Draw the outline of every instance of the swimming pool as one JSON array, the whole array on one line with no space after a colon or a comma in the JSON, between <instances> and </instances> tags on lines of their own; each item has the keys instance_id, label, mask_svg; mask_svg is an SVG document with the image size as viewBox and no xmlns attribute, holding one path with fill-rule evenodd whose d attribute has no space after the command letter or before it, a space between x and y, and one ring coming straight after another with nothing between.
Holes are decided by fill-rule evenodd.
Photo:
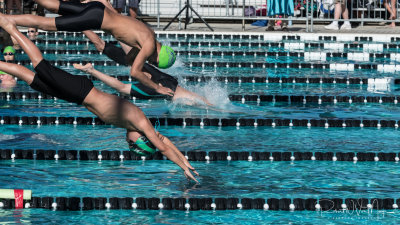
<instances>
[{"instance_id":1,"label":"swimming pool","mask_svg":"<svg viewBox=\"0 0 400 225\"><path fill-rule=\"evenodd\" d=\"M128 152L124 130L102 123L92 114L80 106L37 93L19 80L16 88L0 92L0 170L3 175L0 181L0 187L30 189L35 199L29 202L31 209L0 209L0 223L111 223L177 223L181 224L206 223L252 224L257 223L350 223L391 223L399 218L397 207L400 202L398 186L398 125L400 118L397 66L399 38L379 35L362 37L355 35L346 37L318 34L302 36L281 34L269 36L261 34L215 34L158 32L159 39L171 43L179 56L176 65L166 71L179 79L180 85L206 97L218 107L193 107L158 99L151 100L126 98L138 105L153 122L158 120L161 124L159 131L170 138L188 158L201 175L199 184L188 183L176 167L159 155L152 158L135 158ZM44 57L71 73L84 75L71 66L77 62L93 62L98 70L106 72L125 82L129 82L129 68L120 66L101 55L79 33L50 33L42 33L38 46L47 53ZM99 81L94 81L95 86L106 92L119 94ZM20 64L29 65L26 56L20 55L17 59ZM12 203L3 200L3 207L8 208ZM105 39L113 41L108 35L102 35ZM93 201L93 206L86 205Z\"/></svg>"}]
</instances>

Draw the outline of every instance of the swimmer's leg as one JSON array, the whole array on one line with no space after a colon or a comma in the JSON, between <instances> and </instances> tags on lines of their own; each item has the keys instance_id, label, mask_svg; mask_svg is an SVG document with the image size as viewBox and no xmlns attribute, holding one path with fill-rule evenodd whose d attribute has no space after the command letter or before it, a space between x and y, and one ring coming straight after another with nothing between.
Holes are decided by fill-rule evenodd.
<instances>
[{"instance_id":1,"label":"swimmer's leg","mask_svg":"<svg viewBox=\"0 0 400 225\"><path fill-rule=\"evenodd\" d=\"M37 3L53 13L57 13L61 15L65 15L78 14L85 10L86 8L91 6L93 4L74 2L69 1L49 0L36 0Z\"/></svg>"},{"instance_id":2,"label":"swimmer's leg","mask_svg":"<svg viewBox=\"0 0 400 225\"><path fill-rule=\"evenodd\" d=\"M35 44L26 37L26 36L19 32L12 20L0 13L0 26L14 38L26 53L32 62L34 68L35 67L43 60L43 57L40 51Z\"/></svg>"},{"instance_id":3,"label":"swimmer's leg","mask_svg":"<svg viewBox=\"0 0 400 225\"><path fill-rule=\"evenodd\" d=\"M31 59L34 66L36 66L43 58L39 50L26 36L19 32L14 24L4 16L0 16L0 26L13 37L28 55ZM29 85L31 84L35 76L35 73L28 69L23 66L11 63L8 63L0 61L0 70L1 70L20 79L24 81Z\"/></svg>"},{"instance_id":4,"label":"swimmer's leg","mask_svg":"<svg viewBox=\"0 0 400 225\"><path fill-rule=\"evenodd\" d=\"M60 4L60 1L56 0L36 0L34 1L38 3L38 4L42 6L48 10L54 13L58 13L59 8Z\"/></svg>"},{"instance_id":5,"label":"swimmer's leg","mask_svg":"<svg viewBox=\"0 0 400 225\"><path fill-rule=\"evenodd\" d=\"M33 15L28 14L18 15L9 15L1 14L0 12L0 16L5 17L7 17L7 19L11 20L18 26L31 27L48 31L57 31L55 20L55 18L50 18Z\"/></svg>"},{"instance_id":6,"label":"swimmer's leg","mask_svg":"<svg viewBox=\"0 0 400 225\"><path fill-rule=\"evenodd\" d=\"M0 70L6 72L6 73L16 77L24 81L30 86L35 76L35 73L23 66L16 64L0 61Z\"/></svg>"}]
</instances>

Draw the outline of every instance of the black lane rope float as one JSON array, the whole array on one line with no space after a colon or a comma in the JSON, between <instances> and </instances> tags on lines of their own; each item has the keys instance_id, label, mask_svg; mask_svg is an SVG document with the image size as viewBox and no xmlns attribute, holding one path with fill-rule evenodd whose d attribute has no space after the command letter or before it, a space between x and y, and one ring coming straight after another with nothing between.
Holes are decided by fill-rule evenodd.
<instances>
[{"instance_id":1,"label":"black lane rope float","mask_svg":"<svg viewBox=\"0 0 400 225\"><path fill-rule=\"evenodd\" d=\"M236 76L198 76L188 75L186 76L182 76L182 80L189 82L206 82L214 80L216 81L228 83L262 83L266 84L271 83L289 83L294 84L298 83L315 84L361 84L359 85L368 84L374 84L375 80L380 81L385 78L374 78L342 77L299 77L295 76L285 77L251 76L240 75ZM132 81L132 76L128 75L118 75L113 77L121 81ZM400 79L392 78L394 84L400 84ZM98 79L92 76L88 76L89 79L96 81L98 81ZM391 84L389 80L388 85Z\"/></svg>"},{"instance_id":2,"label":"black lane rope float","mask_svg":"<svg viewBox=\"0 0 400 225\"><path fill-rule=\"evenodd\" d=\"M230 94L228 98L232 101L240 101L243 103L248 101L251 102L286 102L319 103L336 103L340 102L355 103L392 103L397 104L400 96L369 96L365 95L361 96L345 96L337 95L339 96L331 95L286 95L276 94L272 95L258 94ZM2 92L0 95L0 100L28 100L51 99L56 99L50 95L37 92ZM127 99L141 99L141 98L126 96L128 95L121 95L120 97Z\"/></svg>"},{"instance_id":3,"label":"black lane rope float","mask_svg":"<svg viewBox=\"0 0 400 225\"><path fill-rule=\"evenodd\" d=\"M205 39L203 38L218 39L248 39L252 40L256 39L259 40L264 39L264 34L256 35L258 34L243 34L239 35L233 34L203 33L196 34L186 33L171 33L173 32L163 33L156 30L156 34L158 38L200 38ZM72 37L76 38L79 37L85 38L86 36L80 32L62 32L64 31L50 32L52 31L45 32L39 31L39 35L45 36L49 38L61 37L65 36L66 37ZM300 40L300 36L289 36L283 35L283 40ZM112 38L113 36L107 33L103 32L96 32L96 34L102 37L108 37ZM21 33L27 34L25 31Z\"/></svg>"},{"instance_id":4,"label":"black lane rope float","mask_svg":"<svg viewBox=\"0 0 400 225\"><path fill-rule=\"evenodd\" d=\"M214 80L227 83L262 83L266 84L271 83L290 83L294 84L299 83L310 83L317 84L315 83L324 84L365 84L374 83L376 79L381 79L379 78L368 78L346 77L306 77L308 76L299 77L295 76L285 77L252 76L183 76L183 79L190 82L205 82L209 81ZM116 78L119 79L129 79L128 75ZM400 84L400 79L393 79L395 84Z\"/></svg>"},{"instance_id":5,"label":"black lane rope float","mask_svg":"<svg viewBox=\"0 0 400 225\"><path fill-rule=\"evenodd\" d=\"M272 48L270 47L284 48L286 43L288 48L297 44L301 44L300 48L325 48L329 49L333 48L344 49L359 49L368 48L372 44L354 43L325 43L305 41L297 42L284 42L263 40L253 41L242 41L230 40L226 41L220 40L222 41L209 40L211 41L170 41L171 47L259 47L257 48L264 47ZM66 45L67 48L70 45L89 45L92 43L88 40L68 40L48 39L46 40L36 40L34 44L42 44L47 45L51 44L60 45ZM374 47L378 46L388 50L391 49L398 49L400 46L400 44L392 43L386 43L384 44L374 44L373 43ZM117 41L113 40L109 41L112 44L117 44Z\"/></svg>"},{"instance_id":6,"label":"black lane rope float","mask_svg":"<svg viewBox=\"0 0 400 225\"><path fill-rule=\"evenodd\" d=\"M214 33L203 33L205 32L195 33L188 32L186 33L178 32L176 33L172 32L168 32L156 31L157 38L179 38L179 39L183 38L194 39L192 38L205 39L220 39L224 40L229 39L235 39L264 40L264 34L235 34L212 32ZM80 32L66 32L60 31L54 32L50 31L48 32L44 31L40 31L38 35L43 35L50 38L63 36L68 37L86 37ZM331 34L320 35L316 34L311 36L317 36L317 40L322 41L333 41L338 42L338 35ZM364 42L368 42L377 41L375 36L360 36L354 35L353 40L348 41ZM282 34L281 36L282 40L288 40L290 41L301 40L301 35L290 35ZM400 37L390 36L390 42L400 42ZM98 35L102 37L113 37L109 34L104 32L97 32Z\"/></svg>"},{"instance_id":7,"label":"black lane rope float","mask_svg":"<svg viewBox=\"0 0 400 225\"><path fill-rule=\"evenodd\" d=\"M171 47L269 47L273 47L284 48L286 43L286 46L290 46L289 44L293 44L291 46L295 46L297 44L301 44L300 48L326 48L331 49L332 47L342 49L359 49L368 48L372 44L354 43L332 43L310 42L306 41L298 42L285 42L271 41L265 40L263 41L254 42L244 41L171 41L170 43ZM398 49L400 46L400 44L388 43L384 44L375 44L372 46L382 46L383 49Z\"/></svg>"},{"instance_id":8,"label":"black lane rope float","mask_svg":"<svg viewBox=\"0 0 400 225\"><path fill-rule=\"evenodd\" d=\"M256 118L156 118L150 117L149 119L154 126L158 120L162 126L197 126L201 127L208 126L220 126L227 127L229 126L242 127L240 126L249 127L268 126L273 127L323 127L327 128L332 127L357 127L394 128L399 128L398 120L380 120L358 119L306 119ZM1 116L0 125L59 125L63 124L78 125L107 125L97 117L67 117L43 116L39 117L33 116Z\"/></svg>"},{"instance_id":9,"label":"black lane rope float","mask_svg":"<svg viewBox=\"0 0 400 225\"><path fill-rule=\"evenodd\" d=\"M341 69L345 71L347 70L351 71L355 69L360 69L377 70L378 68L378 63L365 63L336 64L315 62L293 63L279 63L257 62L229 62L207 61L203 62L185 62L190 67L204 67L227 68L292 68L297 69L301 68L318 69L328 69L332 67L339 68L340 65ZM56 66L70 66L75 63L85 63L90 62L95 65L112 66L118 66L119 64L113 61L107 60L72 60L68 61L62 60L49 60L50 63ZM17 60L16 63L22 65L26 66L32 63L28 60ZM385 65L383 64L379 64L380 65Z\"/></svg>"},{"instance_id":10,"label":"black lane rope float","mask_svg":"<svg viewBox=\"0 0 400 225\"><path fill-rule=\"evenodd\" d=\"M281 57L305 57L306 52L280 52L254 51L247 51L239 50L235 51L217 50L177 50L174 52L178 55L191 56L255 56L253 57L259 56L268 57L266 56ZM96 50L88 50L66 49L59 49L47 48L43 50L46 54L101 54ZM323 54L328 58L347 58L351 53L339 52L324 52ZM390 53L367 53L368 58L389 58L390 60L391 55ZM69 41L73 44L79 44L77 45L85 44L85 42L79 41ZM17 50L17 52L22 53L22 51ZM49 41L53 44L54 41Z\"/></svg>"},{"instance_id":11,"label":"black lane rope float","mask_svg":"<svg viewBox=\"0 0 400 225\"><path fill-rule=\"evenodd\" d=\"M316 69L329 69L332 67L336 66L335 64L326 62L314 62L292 63L279 63L257 62L227 62L211 61L207 61L197 62L193 61L191 62L184 62L190 67L200 67L229 68L288 68L292 68L297 69L301 68ZM360 69L377 70L378 68L378 63L347 63L349 64L344 63L339 65L345 67L340 70L346 71L347 70L351 71L356 69ZM384 64L379 64L380 65Z\"/></svg>"},{"instance_id":12,"label":"black lane rope float","mask_svg":"<svg viewBox=\"0 0 400 225\"><path fill-rule=\"evenodd\" d=\"M181 153L190 161L270 161L305 161L310 160L315 161L349 161L356 162L372 161L399 162L399 153L390 152L388 153L381 152L377 153L373 152L258 152L242 151L238 152L218 151L188 151ZM32 149L0 149L0 160L17 160L21 159L36 160L111 160L115 161L122 160L165 160L164 156L158 150L154 155L144 156L139 156L130 151L124 151L116 150L112 151L98 150L54 150Z\"/></svg>"},{"instance_id":13,"label":"black lane rope float","mask_svg":"<svg viewBox=\"0 0 400 225\"><path fill-rule=\"evenodd\" d=\"M400 96L345 96L323 95L278 95L280 94L274 95L263 95L239 94L234 95L229 95L229 99L232 101L240 101L243 103L247 101L254 102L287 102L318 103L336 103L340 102L353 103L392 103L397 104Z\"/></svg>"},{"instance_id":14,"label":"black lane rope float","mask_svg":"<svg viewBox=\"0 0 400 225\"><path fill-rule=\"evenodd\" d=\"M62 211L111 210L117 210L121 209L130 210L184 210L188 211L209 210L248 210L253 209L257 210L304 211L355 210L390 210L397 209L400 203L400 199L390 198L373 198L369 199L365 198L318 198L310 198L306 199L302 198L237 198L233 197L227 198L220 197L214 198L209 197L205 198L176 198L136 197L137 198L128 197L33 197L31 190L11 189L0 189L0 208L5 209L40 208Z\"/></svg>"}]
</instances>

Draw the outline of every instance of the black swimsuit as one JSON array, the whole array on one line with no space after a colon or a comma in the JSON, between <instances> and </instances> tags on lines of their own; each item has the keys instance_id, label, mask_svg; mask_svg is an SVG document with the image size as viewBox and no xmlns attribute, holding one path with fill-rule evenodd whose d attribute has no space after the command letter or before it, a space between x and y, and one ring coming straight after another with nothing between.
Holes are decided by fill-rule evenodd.
<instances>
[{"instance_id":1,"label":"black swimsuit","mask_svg":"<svg viewBox=\"0 0 400 225\"><path fill-rule=\"evenodd\" d=\"M45 93L61 99L79 104L82 104L84 100L89 93L93 89L93 84L88 78L84 76L72 75L65 71L53 66L47 61L43 59L38 65L34 68L37 73L34 77L33 81L30 85L30 87L37 91Z\"/></svg>"},{"instance_id":2,"label":"black swimsuit","mask_svg":"<svg viewBox=\"0 0 400 225\"><path fill-rule=\"evenodd\" d=\"M60 1L60 4L58 12L61 16L55 18L56 27L58 31L83 31L87 30L100 29L103 21L104 14L104 10L105 6L101 3L96 1L83 4L83 3L72 2L64 1Z\"/></svg>"},{"instance_id":3,"label":"black swimsuit","mask_svg":"<svg viewBox=\"0 0 400 225\"><path fill-rule=\"evenodd\" d=\"M161 84L165 87L169 88L175 92L178 85L177 79L167 74L160 71L154 67L147 63L145 63L142 70L151 74L151 80L157 84ZM147 99L152 98L170 98L170 96L162 95L158 93L154 90L146 86L141 83L136 81L132 83L130 95L133 97L143 98ZM111 59L119 64L128 66L128 61L127 63L126 55L122 48L117 47L106 42L103 52L106 55Z\"/></svg>"}]
</instances>

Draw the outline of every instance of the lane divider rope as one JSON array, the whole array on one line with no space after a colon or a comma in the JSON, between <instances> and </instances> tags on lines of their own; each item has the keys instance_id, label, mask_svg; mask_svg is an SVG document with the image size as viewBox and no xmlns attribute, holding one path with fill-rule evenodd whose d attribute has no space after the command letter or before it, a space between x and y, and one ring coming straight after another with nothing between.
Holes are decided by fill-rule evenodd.
<instances>
[{"instance_id":1,"label":"lane divider rope","mask_svg":"<svg viewBox=\"0 0 400 225\"><path fill-rule=\"evenodd\" d=\"M160 125L169 126L197 126L201 127L208 126L215 126L256 127L260 126L281 127L323 127L327 128L332 127L361 127L359 128L368 127L382 128L386 127L397 128L399 127L398 120L379 120L357 119L299 119L250 118L159 118L149 117L149 119L154 126L158 120ZM43 116L39 117L33 116L1 116L0 125L59 125L63 124L78 125L107 125L97 117L67 117Z\"/></svg>"},{"instance_id":2,"label":"lane divider rope","mask_svg":"<svg viewBox=\"0 0 400 225\"><path fill-rule=\"evenodd\" d=\"M342 102L353 103L392 103L397 104L400 96L366 96L368 95L360 96L346 96L324 95L283 95L279 94L271 95L267 95L259 94L261 95L251 94L230 94L228 98L232 101L240 101L244 103L248 101L253 102L292 102L313 103L321 103L325 102L334 103ZM50 95L38 92L2 92L0 95L0 100L32 100L51 99L56 100L58 99ZM143 98L137 97L132 97L125 95L121 95L119 96L125 99L132 99L134 100ZM119 95L118 93L114 93L114 95Z\"/></svg>"},{"instance_id":3,"label":"lane divider rope","mask_svg":"<svg viewBox=\"0 0 400 225\"><path fill-rule=\"evenodd\" d=\"M23 200L24 208L41 208L62 211L111 210L125 209L126 210L184 210L188 211L209 210L248 210L253 209L257 210L290 211L317 211L340 210L390 210L397 209L400 203L400 199L388 198L373 198L369 199L365 198L344 198L310 198L306 199L302 198L237 198L233 197L227 198L220 197L216 198L206 197L208 198L158 198L138 197L134 198L130 197L68 197L32 197L31 200ZM4 209L15 209L15 202L11 199L2 199L0 202L0 207Z\"/></svg>"},{"instance_id":4,"label":"lane divider rope","mask_svg":"<svg viewBox=\"0 0 400 225\"><path fill-rule=\"evenodd\" d=\"M218 151L188 151L181 153L190 161L277 161L303 161L307 160L316 161L349 161L356 162L373 161L377 162L381 161L385 161L399 162L399 154L392 152L387 153L383 152L375 153L377 152L258 152L242 151L238 152ZM154 155L144 156L139 156L130 151L124 151L116 150L112 151L102 150L54 150L32 149L0 149L0 160L17 160L21 159L40 160L112 160L116 161L131 160L165 160L166 158L158 150Z\"/></svg>"}]
</instances>

